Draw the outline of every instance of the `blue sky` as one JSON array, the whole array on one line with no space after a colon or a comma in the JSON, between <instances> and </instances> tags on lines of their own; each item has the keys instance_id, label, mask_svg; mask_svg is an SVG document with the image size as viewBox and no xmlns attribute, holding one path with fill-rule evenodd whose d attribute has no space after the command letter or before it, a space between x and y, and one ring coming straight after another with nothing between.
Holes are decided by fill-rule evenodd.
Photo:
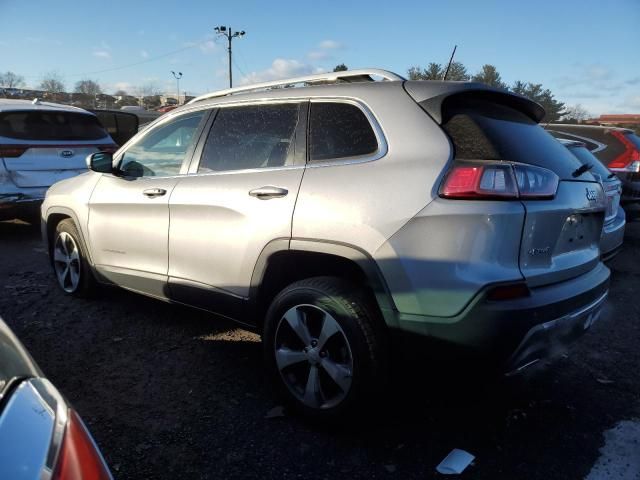
<instances>
[{"instance_id":1,"label":"blue sky","mask_svg":"<svg viewBox=\"0 0 640 480\"><path fill-rule=\"evenodd\" d=\"M411 65L425 65L431 61L445 63L454 44L458 44L457 58L474 73L485 63L495 64L506 82L520 80L541 83L567 104L581 104L592 114L623 112L640 114L640 0L542 0L525 2L509 1L397 1L393 2L357 1L236 1L193 0L171 1L19 0L0 0L0 71L10 70L24 76L28 85L36 86L46 72L56 71L64 78L68 91L80 78L96 79L107 93L122 88L133 93L136 88L151 82L169 93L177 88L170 70L182 71L181 89L193 94L227 87L227 55L224 40L215 36L212 27L225 24L248 33L234 42L234 84L330 70L343 61L351 68L380 67L404 74Z\"/></svg>"}]
</instances>

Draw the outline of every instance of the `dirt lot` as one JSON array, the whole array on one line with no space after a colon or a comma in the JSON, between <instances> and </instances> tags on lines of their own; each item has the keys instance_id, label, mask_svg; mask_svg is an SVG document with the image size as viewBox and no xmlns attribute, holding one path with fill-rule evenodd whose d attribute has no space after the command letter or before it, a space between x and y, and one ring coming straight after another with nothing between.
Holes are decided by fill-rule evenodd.
<instances>
[{"instance_id":1,"label":"dirt lot","mask_svg":"<svg viewBox=\"0 0 640 480\"><path fill-rule=\"evenodd\" d=\"M56 287L38 231L22 223L0 222L0 314L27 346L44 371L73 403L90 427L116 478L435 478L435 466L453 448L466 449L477 457L463 478L576 479L587 475L598 458L605 432L621 421L640 417L640 342L640 223L628 225L625 250L610 264L613 274L608 311L570 355L534 376L469 388L458 378L434 381L419 364L394 386L393 394L376 415L340 429L315 427L293 417L264 418L277 404L264 377L259 338L211 315L159 302L119 290L106 289L99 298L89 301L67 298Z\"/></svg>"}]
</instances>

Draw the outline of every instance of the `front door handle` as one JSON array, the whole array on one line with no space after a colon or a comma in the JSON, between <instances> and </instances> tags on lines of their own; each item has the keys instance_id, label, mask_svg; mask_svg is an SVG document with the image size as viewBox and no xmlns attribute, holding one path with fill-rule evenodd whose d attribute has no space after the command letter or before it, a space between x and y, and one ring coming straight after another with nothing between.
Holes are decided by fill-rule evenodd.
<instances>
[{"instance_id":1,"label":"front door handle","mask_svg":"<svg viewBox=\"0 0 640 480\"><path fill-rule=\"evenodd\" d=\"M165 189L157 188L152 188L150 189L145 189L143 192L144 195L148 197L152 198L165 195L166 194L166 190Z\"/></svg>"},{"instance_id":2,"label":"front door handle","mask_svg":"<svg viewBox=\"0 0 640 480\"><path fill-rule=\"evenodd\" d=\"M278 198L286 196L288 193L288 189L272 186L265 186L249 191L249 195L257 198L263 200L267 200L273 198Z\"/></svg>"}]
</instances>

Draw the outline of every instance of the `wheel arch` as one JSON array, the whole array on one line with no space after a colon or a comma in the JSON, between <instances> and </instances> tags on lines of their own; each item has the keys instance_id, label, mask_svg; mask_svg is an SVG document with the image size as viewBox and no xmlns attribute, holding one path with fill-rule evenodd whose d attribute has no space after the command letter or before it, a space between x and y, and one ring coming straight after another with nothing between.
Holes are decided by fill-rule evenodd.
<instances>
[{"instance_id":1,"label":"wheel arch","mask_svg":"<svg viewBox=\"0 0 640 480\"><path fill-rule=\"evenodd\" d=\"M255 313L256 325L261 331L265 312L274 297L286 286L296 281L317 276L334 276L364 285L382 316L387 326L395 326L395 317L389 313L396 309L383 276L375 260L359 248L352 245L315 240L299 239L281 239L270 242L261 252L253 272L250 288L250 302Z\"/></svg>"},{"instance_id":2,"label":"wheel arch","mask_svg":"<svg viewBox=\"0 0 640 480\"><path fill-rule=\"evenodd\" d=\"M43 220L42 234L47 246L47 251L50 253L54 237L56 226L62 221L66 219L71 219L74 223L78 232L79 239L91 265L93 265L90 251L87 247L87 243L85 240L83 231L76 215L71 209L64 207L49 207Z\"/></svg>"}]
</instances>

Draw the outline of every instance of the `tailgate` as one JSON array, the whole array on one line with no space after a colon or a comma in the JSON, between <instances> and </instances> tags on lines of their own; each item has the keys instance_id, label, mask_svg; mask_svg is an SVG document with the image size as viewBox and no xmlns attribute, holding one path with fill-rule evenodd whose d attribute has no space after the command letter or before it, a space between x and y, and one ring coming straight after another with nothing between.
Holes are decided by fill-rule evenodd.
<instances>
[{"instance_id":1,"label":"tailgate","mask_svg":"<svg viewBox=\"0 0 640 480\"><path fill-rule=\"evenodd\" d=\"M581 275L594 267L599 261L599 244L606 206L604 193L600 184L596 182L560 181L555 199L544 201L523 201L526 211L520 254L520 269L531 287L558 282Z\"/></svg>"},{"instance_id":2,"label":"tailgate","mask_svg":"<svg viewBox=\"0 0 640 480\"><path fill-rule=\"evenodd\" d=\"M87 170L85 160L87 155L99 151L95 145L76 145L72 146L32 146L17 158L7 157L3 159L4 165L13 183L19 187L48 187L56 182L82 173Z\"/></svg>"}]
</instances>

